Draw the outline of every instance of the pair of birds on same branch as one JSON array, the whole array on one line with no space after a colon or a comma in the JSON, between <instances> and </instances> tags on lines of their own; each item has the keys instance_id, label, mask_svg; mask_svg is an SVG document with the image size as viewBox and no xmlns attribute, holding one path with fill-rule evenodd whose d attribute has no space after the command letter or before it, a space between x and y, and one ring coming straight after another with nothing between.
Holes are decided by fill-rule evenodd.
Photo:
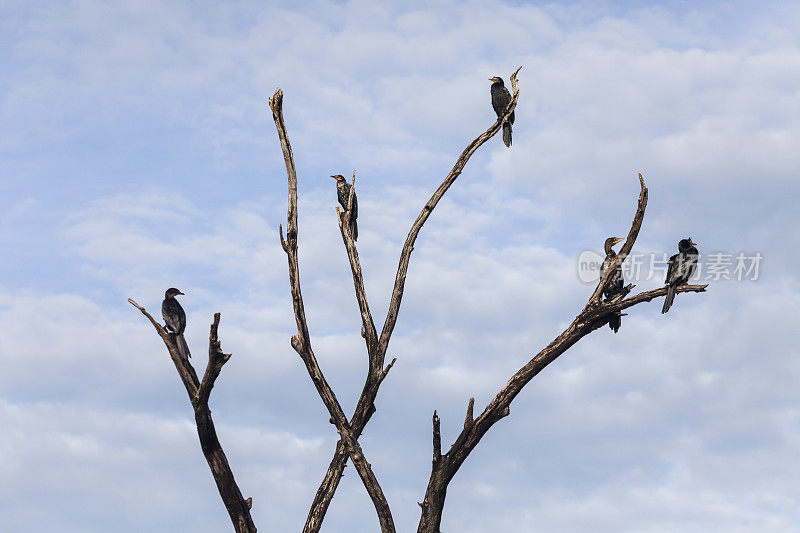
<instances>
[{"instance_id":1,"label":"pair of birds on same branch","mask_svg":"<svg viewBox=\"0 0 800 533\"><path fill-rule=\"evenodd\" d=\"M696 271L699 253L690 237L678 242L679 253L672 256L669 260L665 283L669 287L662 309L662 313L666 313L672 305L679 285L687 284ZM491 88L491 98L493 108L499 118L505 114L507 107L511 101L511 94L505 86L502 78L496 76L488 80L493 82ZM627 292L625 288L620 264L618 264L603 291L603 295L607 300L622 294L623 298ZM625 239L612 237L605 241L605 250L606 256L601 269L601 277L610 266L616 255L612 248L616 244ZM512 143L512 126L515 116L513 111L503 125L503 140L506 146L510 147ZM617 312L609 318L609 326L616 334L621 324L621 313Z\"/></svg>"},{"instance_id":2,"label":"pair of birds on same branch","mask_svg":"<svg viewBox=\"0 0 800 533\"><path fill-rule=\"evenodd\" d=\"M511 101L511 94L505 86L502 78L496 76L489 79L492 83L490 90L492 106L498 117L502 117ZM338 202L347 213L350 194L352 186L343 176L338 174L330 176L336 180ZM352 204L349 221L349 229L354 241L357 241L358 235L357 219L358 215L358 204L355 192L353 192ZM515 119L515 115L513 111L507 120L503 124L503 141L506 146L510 147L512 143L512 125Z\"/></svg>"},{"instance_id":3,"label":"pair of birds on same branch","mask_svg":"<svg viewBox=\"0 0 800 533\"><path fill-rule=\"evenodd\" d=\"M699 253L694 242L689 238L680 240L678 245L679 253L672 256L669 260L665 283L669 287L662 309L662 313L666 313L672 305L678 286L688 283L696 270ZM505 86L502 78L496 76L488 80L493 82L491 86L491 98L493 108L499 118L505 114L507 107L511 101L511 94ZM602 292L607 300L627 292L625 288L620 264L619 263ZM601 268L601 277L617 255L612 248L615 244L625 239L612 237L605 241L605 249L606 257ZM512 126L515 116L513 111L503 125L503 140L506 146L510 147L512 143ZM616 313L609 318L609 326L616 334L621 324L621 313Z\"/></svg>"},{"instance_id":4,"label":"pair of birds on same branch","mask_svg":"<svg viewBox=\"0 0 800 533\"><path fill-rule=\"evenodd\" d=\"M662 314L668 312L673 303L678 287L687 283L696 272L699 253L694 242L689 237L679 241L678 245L679 253L670 257L666 274L665 283L668 287L664 303L662 307ZM624 286L624 281L620 261L615 268L603 290L603 297L608 301L620 295L625 296L628 292ZM605 241L604 250L606 255L601 268L601 277L604 275L617 255L612 247L625 238L611 237ZM621 313L617 312L609 317L609 326L616 334L621 324Z\"/></svg>"}]
</instances>

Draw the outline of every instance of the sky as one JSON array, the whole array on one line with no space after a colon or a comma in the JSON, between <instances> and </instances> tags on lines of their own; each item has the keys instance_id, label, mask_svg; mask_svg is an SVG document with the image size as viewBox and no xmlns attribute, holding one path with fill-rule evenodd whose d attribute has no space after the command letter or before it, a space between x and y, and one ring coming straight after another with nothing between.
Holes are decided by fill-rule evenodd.
<instances>
[{"instance_id":1,"label":"sky","mask_svg":"<svg viewBox=\"0 0 800 533\"><path fill-rule=\"evenodd\" d=\"M479 149L425 226L414 248L401 314L387 356L398 360L381 389L376 412L360 441L389 501L399 531L414 531L430 470L432 412L440 413L445 448L455 440L471 396L479 413L515 371L568 326L594 289L577 272L580 252L600 249L606 237L626 234L635 209L640 171L649 186L649 204L635 254L674 254L678 240L691 235L706 260L714 254L761 256L757 277L711 280L706 294L681 294L666 316L659 301L630 308L617 335L604 327L582 340L534 379L477 447L450 485L442 526L444 532L549 531L800 531L800 351L797 340L800 154L800 6L773 2L402 2L44 2L0 1L0 524L8 532L226 531L231 525L201 452L188 399L159 336L126 298L137 300L156 316L166 287L181 288L195 366L203 369L211 316L220 311L222 347L233 354L213 389L210 403L220 439L260 531L300 531L338 437L289 339L295 331L284 256L276 232L286 215L286 171L267 100L279 86L298 171L301 279L315 353L346 412L353 412L368 366L348 262L335 219L336 193L331 174L357 175L360 253L372 315L382 324L403 240L416 216L468 142L494 123L487 78L522 68L512 148L496 137ZM348 466L322 531L378 532L374 510L355 472ZM637 279L637 291L661 286L659 275Z\"/></svg>"}]
</instances>

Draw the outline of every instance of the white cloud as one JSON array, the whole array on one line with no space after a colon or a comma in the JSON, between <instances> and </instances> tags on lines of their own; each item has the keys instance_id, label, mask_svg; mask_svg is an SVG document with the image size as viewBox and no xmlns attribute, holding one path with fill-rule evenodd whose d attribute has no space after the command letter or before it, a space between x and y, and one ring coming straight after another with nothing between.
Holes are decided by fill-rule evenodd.
<instances>
[{"instance_id":1,"label":"white cloud","mask_svg":"<svg viewBox=\"0 0 800 533\"><path fill-rule=\"evenodd\" d=\"M155 415L48 402L16 403L1 401L0 419L4 428L0 443L4 458L0 468L6 481L3 501L4 527L11 531L47 530L60 520L68 531L93 531L111 527L135 530L192 527L198 530L224 529L229 525L198 443L194 425L190 418L170 419ZM303 439L287 432L232 426L218 422L217 429L243 490L254 497L256 509L265 516L275 516L275 523L288 527L293 521L274 515L287 505L302 513L303 498L317 475L306 467L308 454L316 455L323 451L321 439ZM281 482L283 501L257 496L263 486L269 487Z\"/></svg>"},{"instance_id":2,"label":"white cloud","mask_svg":"<svg viewBox=\"0 0 800 533\"><path fill-rule=\"evenodd\" d=\"M706 295L681 295L668 316L654 303L633 309L616 336L605 327L584 340L535 379L460 471L449 491L444 531L790 530L797 523L798 357L791 318L800 301L797 284L796 135L800 119L796 7L721 6L694 8L584 4L531 6L476 2L398 7L363 1L292 6L74 3L44 8L15 8L1 23L8 74L0 90L1 239L11 253L0 267L0 349L5 486L3 515L10 530L123 531L186 529L218 532L229 525L199 450L184 392L153 330L124 299L131 296L156 314L166 286L184 289L194 363L202 369L211 313L221 311L223 348L234 354L215 387L211 402L222 442L261 527L298 530L334 445L335 432L288 341L293 329L284 257L275 233L286 212L283 162L264 99L279 85L300 176L301 276L316 354L346 411L352 409L367 368L349 270L335 221L331 173L358 171L360 252L374 317L382 323L401 246L411 222L465 145L492 121L486 77L524 67L512 150L493 139L479 151L423 229L412 258L404 304L388 357L398 357L361 443L382 481L401 530L414 529L430 466L430 416L438 408L447 444L457 435L470 396L480 411L509 376L567 325L590 292L573 271L576 254L628 229L638 191L636 171L643 171L651 193L638 250L668 252L689 232L704 251L761 251L766 258L760 282L716 282ZM357 476L349 468L326 521L330 531L363 531L377 523Z\"/></svg>"}]
</instances>

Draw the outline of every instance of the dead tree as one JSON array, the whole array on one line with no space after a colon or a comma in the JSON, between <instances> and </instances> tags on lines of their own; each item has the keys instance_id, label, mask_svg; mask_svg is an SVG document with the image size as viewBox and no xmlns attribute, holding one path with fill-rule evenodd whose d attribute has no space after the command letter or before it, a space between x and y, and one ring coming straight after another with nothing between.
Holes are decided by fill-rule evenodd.
<instances>
[{"instance_id":1,"label":"dead tree","mask_svg":"<svg viewBox=\"0 0 800 533\"><path fill-rule=\"evenodd\" d=\"M502 388L477 418L473 418L474 398L470 398L463 428L447 453L442 454L442 448L439 418L435 410L433 416L433 456L431 473L424 500L421 504L422 513L417 533L439 533L440 526L448 485L462 464L492 426L510 413L510 404L523 388L528 383L544 368L585 336L608 323L609 316L640 303L649 301L667 294L666 286L625 298L634 286L628 285L623 293L608 301L601 300L602 291L618 264L622 262L632 249L642 225L648 197L648 192L641 174L639 174L640 192L637 209L626 241L614 261L606 271L583 309L565 330L510 378L506 385ZM678 292L704 292L708 285L685 285L678 287Z\"/></svg>"},{"instance_id":2,"label":"dead tree","mask_svg":"<svg viewBox=\"0 0 800 533\"><path fill-rule=\"evenodd\" d=\"M369 361L369 372L354 414L350 420L345 419L311 352L300 290L297 257L297 177L282 112L283 93L278 89L269 101L283 150L289 183L289 203L286 240L280 230L281 244L288 257L290 280L298 332L292 339L292 345L302 358L341 436L329 468L318 490L307 519L303 533L318 532L349 456L354 463L375 506L383 532L394 531L390 510L374 475L358 464L365 459L356 441L375 410L374 404L379 387L395 360L384 368L386 350L399 312L410 255L419 232L435 206L458 177L471 156L481 145L498 132L516 106L519 90L516 76L519 69L511 76L513 96L504 116L498 118L497 122L467 146L446 178L423 208L410 231L403 247L387 316L379 336L367 302L358 254L354 240L347 229L349 212L337 209L341 234L350 262L356 297L362 317L362 335L365 340ZM438 533L448 485L461 465L493 424L510 413L510 404L528 382L545 367L586 335L608 323L609 317L639 303L650 301L667 293L665 287L626 297L634 286L628 285L622 293L610 301L602 301L602 291L611 274L632 250L643 221L648 194L643 178L639 173L640 193L637 210L626 241L614 262L607 270L584 307L568 328L515 374L478 417L474 418L474 398L469 400L463 429L449 451L443 455L439 416L433 411L433 456L432 469L424 500L420 505L423 510L417 533ZM679 287L678 292L703 292L708 285L686 285Z\"/></svg>"},{"instance_id":3,"label":"dead tree","mask_svg":"<svg viewBox=\"0 0 800 533\"><path fill-rule=\"evenodd\" d=\"M286 237L281 224L278 231L281 245L287 256L290 286L297 333L291 337L291 344L300 357L340 437L327 472L315 496L304 527L304 533L318 532L348 460L352 461L375 507L382 533L395 533L395 527L387 500L358 440L376 409L374 405L380 386L397 359L385 364L389 342L398 318L411 254L420 231L440 200L456 180L475 151L498 132L514 110L519 96L517 69L510 78L514 92L505 113L488 129L467 145L450 172L425 205L412 225L401 251L399 263L385 321L379 334L368 304L357 248L349 229L350 209L336 211L342 239L350 263L356 297L362 320L361 329L368 355L368 373L353 415L348 419L322 372L312 348L300 284L298 242L297 174L282 112L283 94L279 88L269 101L285 160L289 189ZM644 218L648 192L643 179L639 173L640 192L637 210L625 243L613 263L609 266L586 304L567 329L519 370L497 394L478 417L474 417L474 397L469 400L463 428L447 453L442 453L440 422L437 412L433 413L433 458L430 478L423 503L418 533L439 533L448 485L462 464L495 422L509 415L511 402L539 372L586 335L608 323L610 317L630 307L666 295L666 287L644 292L628 297L632 284L611 300L601 299L603 288L616 268L632 250ZM222 352L218 337L219 313L215 314L209 338L209 362L201 382L189 361L182 357L173 337L144 308L128 300L147 317L163 340L188 393L195 415L201 446L236 531L240 533L256 532L250 513L252 498L243 498L217 437L208 405L210 393L223 366L231 356ZM703 292L708 285L686 285L678 287L678 292ZM352 186L348 205L352 206L354 191Z\"/></svg>"},{"instance_id":4,"label":"dead tree","mask_svg":"<svg viewBox=\"0 0 800 533\"><path fill-rule=\"evenodd\" d=\"M202 381L198 380L197 374L188 359L182 357L174 337L141 306L129 298L130 303L142 312L150 321L158 334L162 338L187 392L194 411L198 435L203 453L208 463L222 499L237 533L256 533L257 529L251 517L252 498L244 499L236 482L229 464L217 436L208 403L211 391L224 365L232 355L223 353L218 335L218 328L220 320L220 313L215 313L209 336L209 360Z\"/></svg>"},{"instance_id":5,"label":"dead tree","mask_svg":"<svg viewBox=\"0 0 800 533\"><path fill-rule=\"evenodd\" d=\"M302 360L322 400L329 412L332 421L341 437L341 441L356 468L375 507L378 515L382 531L394 533L395 529L390 509L380 486L357 441L360 431L356 431L346 416L333 391L324 376L315 357L311 344L299 279L297 205L297 179L292 152L282 115L283 92L279 88L269 101L283 150L287 170L289 191L286 238L284 239L282 225L279 229L279 236L282 248L287 254L290 284L293 306L298 331L291 339L291 344ZM365 334L368 346L375 340L374 330L364 294L363 281L360 275L356 278L356 290L364 317L364 328L371 327ZM349 233L349 224L342 224L340 216L340 224L344 238L352 241L352 237ZM384 369L381 361L379 381L389 372L391 364ZM348 203L352 203L353 187ZM369 378L373 376L371 363Z\"/></svg>"},{"instance_id":6,"label":"dead tree","mask_svg":"<svg viewBox=\"0 0 800 533\"><path fill-rule=\"evenodd\" d=\"M269 101L283 152L287 172L289 192L286 239L281 228L279 232L282 247L287 254L294 312L298 330L291 343L301 358L341 437L338 443L327 472L315 496L303 532L318 532L350 456L375 506L383 532L393 532L394 528L391 512L380 487L363 455L357 441L375 410L374 404L379 388L395 361L384 366L390 338L396 324L401 303L411 254L418 234L438 203L460 174L474 152L498 132L516 107L519 91L517 76L519 68L511 75L513 95L504 115L466 147L447 176L425 205L410 230L403 246L385 322L379 335L368 304L356 245L348 228L349 209L343 212L337 208L340 230L351 268L355 293L362 319L362 335L365 340L368 357L368 374L353 416L348 421L318 365L311 347L300 288L297 249L297 174L282 112L283 93L279 88Z\"/></svg>"}]
</instances>

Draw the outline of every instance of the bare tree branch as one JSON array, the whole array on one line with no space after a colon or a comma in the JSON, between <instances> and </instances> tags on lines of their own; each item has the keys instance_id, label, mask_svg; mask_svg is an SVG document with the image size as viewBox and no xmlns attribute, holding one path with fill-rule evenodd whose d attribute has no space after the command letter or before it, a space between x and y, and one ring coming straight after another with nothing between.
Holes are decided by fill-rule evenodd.
<instances>
[{"instance_id":1,"label":"bare tree branch","mask_svg":"<svg viewBox=\"0 0 800 533\"><path fill-rule=\"evenodd\" d=\"M381 488L357 440L358 434L351 431L349 422L320 368L313 351L305 314L299 278L299 267L297 246L298 236L297 209L297 177L291 149L282 113L283 92L278 88L269 102L283 151L287 172L289 192L287 223L287 237L284 248L288 260L290 284L294 311L298 332L291 339L292 346L301 358L344 443L347 450L374 504L383 532L394 533L395 528L388 504Z\"/></svg>"},{"instance_id":2,"label":"bare tree branch","mask_svg":"<svg viewBox=\"0 0 800 533\"><path fill-rule=\"evenodd\" d=\"M370 367L369 375L374 378L376 371L380 371L383 361L377 357L377 332L367 299L361 266L355 241L349 231L349 218L352 212L352 204L355 193L355 171L348 199L348 208L345 213L338 205L336 209L341 234L350 263L356 297L362 319L363 334L367 345Z\"/></svg>"},{"instance_id":3,"label":"bare tree branch","mask_svg":"<svg viewBox=\"0 0 800 533\"><path fill-rule=\"evenodd\" d=\"M438 203L450 187L456 180L475 151L499 131L504 123L515 109L519 94L517 75L521 66L511 76L513 95L504 115L466 147L449 173L425 205L409 231L402 250L386 319L379 338L368 306L356 244L347 230L348 224L337 207L338 217L343 240L350 262L357 299L361 313L370 366L366 381L350 423L354 436L358 438L375 410L374 404L380 385L394 361L382 370L390 339L396 323L401 303L411 254L420 231ZM346 446L340 441L337 446L327 472L315 496L304 529L304 533L318 533L346 465L348 454ZM347 204L351 205L355 187L351 187L351 194ZM349 216L349 210L344 216Z\"/></svg>"},{"instance_id":4,"label":"bare tree branch","mask_svg":"<svg viewBox=\"0 0 800 533\"><path fill-rule=\"evenodd\" d=\"M207 403L216 380L220 373L223 365L230 359L231 354L224 354L221 349L221 343L218 338L218 328L221 316L220 313L215 313L213 322L210 329L209 354L209 361L203 378L200 384L195 401L198 403Z\"/></svg>"},{"instance_id":5,"label":"bare tree branch","mask_svg":"<svg viewBox=\"0 0 800 533\"><path fill-rule=\"evenodd\" d=\"M647 302L659 297L667 295L667 286L640 293L634 296L622 300L618 302L612 302L607 304L605 308L612 311L626 309L640 303ZM681 285L676 288L676 293L693 292L705 292L708 284L702 285Z\"/></svg>"},{"instance_id":6,"label":"bare tree branch","mask_svg":"<svg viewBox=\"0 0 800 533\"><path fill-rule=\"evenodd\" d=\"M636 240L643 220L647 202L647 189L640 173L639 176L641 189L636 213L626 241L618 257L618 261L608 268L583 310L562 333L511 377L507 384L502 388L472 424L466 423L450 449L439 461L434 460L424 500L421 504L422 512L417 533L439 533L447 488L457 471L480 440L496 422L509 414L510 404L523 388L528 383L544 368L585 336L607 323L611 314L664 295L668 292L665 287L648 291L625 299L601 302L599 296L612 271L625 255L629 254ZM707 285L690 286L685 285L678 288L678 292L704 292ZM434 427L434 440L441 437L436 436L438 428ZM436 456L436 445L434 445L434 456Z\"/></svg>"},{"instance_id":7,"label":"bare tree branch","mask_svg":"<svg viewBox=\"0 0 800 533\"><path fill-rule=\"evenodd\" d=\"M194 369L187 359L183 358L176 344L173 336L142 307L132 299L128 299L128 302L141 311L150 321L165 344L170 354L172 360L191 399L196 396L199 386L199 381Z\"/></svg>"},{"instance_id":8,"label":"bare tree branch","mask_svg":"<svg viewBox=\"0 0 800 533\"><path fill-rule=\"evenodd\" d=\"M516 107L519 94L518 81L516 75L522 67L520 67L510 76L513 92L511 100L504 115L498 118L496 122L487 130L471 142L464 150L447 176L425 205L412 226L402 250L388 312L380 338L380 348L385 352L397 320L399 310L402 299L409 262L414 243L422 227L440 200L458 177L474 152L500 130L504 121L509 117Z\"/></svg>"},{"instance_id":9,"label":"bare tree branch","mask_svg":"<svg viewBox=\"0 0 800 533\"><path fill-rule=\"evenodd\" d=\"M467 429L474 424L474 396L469 401L466 415L464 424L464 428Z\"/></svg>"},{"instance_id":10,"label":"bare tree branch","mask_svg":"<svg viewBox=\"0 0 800 533\"><path fill-rule=\"evenodd\" d=\"M611 277L617 266L623 262L632 249L635 242L638 236L643 220L648 197L648 190L645 185L641 172L638 175L640 186L640 194L638 199L637 208L630 230L625 242L620 250L601 278L595 290L590 298L591 305L595 305L600 302L603 289Z\"/></svg>"},{"instance_id":11,"label":"bare tree branch","mask_svg":"<svg viewBox=\"0 0 800 533\"><path fill-rule=\"evenodd\" d=\"M433 460L434 464L439 462L442 458L441 432L440 425L440 419L435 409L432 420L433 424Z\"/></svg>"},{"instance_id":12,"label":"bare tree branch","mask_svg":"<svg viewBox=\"0 0 800 533\"><path fill-rule=\"evenodd\" d=\"M182 357L173 336L142 307L131 299L127 301L142 312L150 321L165 344L185 387L194 410L198 434L202 450L208 463L222 499L237 533L256 533L257 529L251 517L252 498L244 499L236 482L229 464L217 436L208 403L211 390L224 365L231 356L222 352L218 334L220 314L216 313L210 330L209 343L209 361L202 382L199 381L194 369L187 359Z\"/></svg>"}]
</instances>

